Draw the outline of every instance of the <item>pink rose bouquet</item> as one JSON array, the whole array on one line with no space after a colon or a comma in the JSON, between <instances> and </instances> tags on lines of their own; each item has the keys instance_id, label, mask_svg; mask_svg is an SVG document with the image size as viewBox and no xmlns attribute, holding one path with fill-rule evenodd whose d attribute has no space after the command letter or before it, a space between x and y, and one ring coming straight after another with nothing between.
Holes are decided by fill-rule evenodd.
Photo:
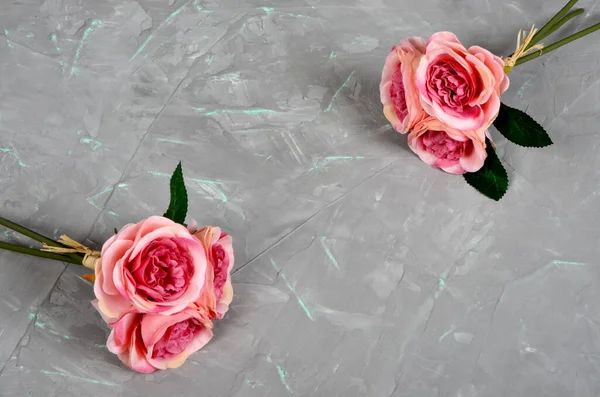
<instances>
[{"instance_id":1,"label":"pink rose bouquet","mask_svg":"<svg viewBox=\"0 0 600 397\"><path fill-rule=\"evenodd\" d=\"M533 27L529 33L519 32L517 47L512 55L503 59L478 46L465 47L452 32L437 32L427 40L417 37L404 39L394 46L385 61L380 86L380 93L384 115L396 131L408 135L408 146L426 163L452 174L463 174L466 181L483 194L495 200L502 198L508 189L508 176L497 155L488 129L493 125L509 141L525 147L544 147L552 144L552 140L541 126L525 113L501 103L501 96L509 87L508 73L516 66L531 60L600 29L599 23L546 47L539 43L573 18L583 13L583 9L570 10L578 0L572 0L539 31Z\"/></svg>"},{"instance_id":2,"label":"pink rose bouquet","mask_svg":"<svg viewBox=\"0 0 600 397\"><path fill-rule=\"evenodd\" d=\"M96 299L92 303L111 330L107 344L108 350L117 355L125 365L138 372L148 373L160 369L176 368L185 362L188 356L206 345L212 338L213 321L224 317L232 301L233 291L230 276L234 263L232 238L217 227L197 228L194 221L190 226L183 225L187 212L187 196L180 163L171 178L171 202L164 216L152 216L138 223L126 225L105 242L100 251L90 249L64 235L57 242L0 217L0 224L42 243L41 250L0 242L0 248L26 254L82 265L94 271L93 275L83 277L93 282Z\"/></svg>"}]
</instances>

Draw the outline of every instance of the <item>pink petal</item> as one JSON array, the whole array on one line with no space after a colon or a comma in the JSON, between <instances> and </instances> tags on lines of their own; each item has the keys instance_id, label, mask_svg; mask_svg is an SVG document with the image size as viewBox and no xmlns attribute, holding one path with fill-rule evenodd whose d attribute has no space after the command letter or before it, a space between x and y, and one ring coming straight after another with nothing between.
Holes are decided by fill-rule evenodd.
<instances>
[{"instance_id":1,"label":"pink petal","mask_svg":"<svg viewBox=\"0 0 600 397\"><path fill-rule=\"evenodd\" d=\"M484 128L485 116L480 107L474 107L469 110L469 112L465 112L464 118L451 115L446 112L435 102L433 102L432 107L435 115L438 119L454 129L463 130L477 130Z\"/></svg>"},{"instance_id":2,"label":"pink petal","mask_svg":"<svg viewBox=\"0 0 600 397\"><path fill-rule=\"evenodd\" d=\"M416 154L417 154L422 161L429 165L433 165L438 159L432 154L428 152L424 149L420 143L421 134L410 133L408 139L408 143L411 150Z\"/></svg>"},{"instance_id":3,"label":"pink petal","mask_svg":"<svg viewBox=\"0 0 600 397\"><path fill-rule=\"evenodd\" d=\"M458 175L466 173L466 170L461 166L460 162L456 162L451 165L442 167L438 167L448 173L454 174L458 174Z\"/></svg>"},{"instance_id":4,"label":"pink petal","mask_svg":"<svg viewBox=\"0 0 600 397\"><path fill-rule=\"evenodd\" d=\"M158 368L156 368L150 364L146 356L146 350L140 337L137 332L134 332L133 335L131 348L129 352L129 363L131 368L136 371L142 373L149 373L153 372Z\"/></svg>"},{"instance_id":5,"label":"pink petal","mask_svg":"<svg viewBox=\"0 0 600 397\"><path fill-rule=\"evenodd\" d=\"M475 172L479 170L484 164L485 160L487 156L486 150L485 143L482 143L474 141L473 144L465 154L460 160L460 164L463 169L467 172Z\"/></svg>"},{"instance_id":6,"label":"pink petal","mask_svg":"<svg viewBox=\"0 0 600 397\"><path fill-rule=\"evenodd\" d=\"M101 285L104 292L114 295L119 294L111 276L118 261L126 256L127 251L131 248L133 241L129 240L117 240L108 249L103 252L99 264L101 266L102 274L108 276L103 278L103 281Z\"/></svg>"},{"instance_id":7,"label":"pink petal","mask_svg":"<svg viewBox=\"0 0 600 397\"><path fill-rule=\"evenodd\" d=\"M434 42L443 42L450 43L461 44L459 40L455 34L451 32L443 31L442 32L438 32L434 34L430 37L428 41L428 45Z\"/></svg>"},{"instance_id":8,"label":"pink petal","mask_svg":"<svg viewBox=\"0 0 600 397\"><path fill-rule=\"evenodd\" d=\"M394 47L391 52L387 55L383 69L382 73L381 84L387 83L387 82L391 81L393 74L396 70L399 63L398 53L397 55L396 47Z\"/></svg>"}]
</instances>

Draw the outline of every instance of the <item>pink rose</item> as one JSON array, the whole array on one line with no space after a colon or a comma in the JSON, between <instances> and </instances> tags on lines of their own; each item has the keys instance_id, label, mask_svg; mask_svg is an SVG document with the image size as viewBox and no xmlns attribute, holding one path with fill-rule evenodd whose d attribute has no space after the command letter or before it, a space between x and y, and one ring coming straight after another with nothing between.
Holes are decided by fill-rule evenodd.
<instances>
[{"instance_id":1,"label":"pink rose","mask_svg":"<svg viewBox=\"0 0 600 397\"><path fill-rule=\"evenodd\" d=\"M415 126L427 116L420 102L420 98L415 79L416 70L425 51L426 41L418 37L411 37L400 41L398 45L393 47L385 62L380 85L380 91L381 101L384 106L384 115L397 131L403 133L410 132Z\"/></svg>"},{"instance_id":2,"label":"pink rose","mask_svg":"<svg viewBox=\"0 0 600 397\"><path fill-rule=\"evenodd\" d=\"M427 129L420 132L416 131L408 135L408 143L410 148L427 164L440 168L449 173L456 174L461 174L478 171L483 165L487 156L485 139L487 135L485 131L476 132L455 130L444 127L443 123L437 120L430 120L427 124Z\"/></svg>"},{"instance_id":3,"label":"pink rose","mask_svg":"<svg viewBox=\"0 0 600 397\"><path fill-rule=\"evenodd\" d=\"M503 69L504 63L501 58L480 47L474 46L467 49L462 45L454 34L447 32L440 32L433 35L428 41L425 54L421 59L416 74L416 81L422 104L428 114L440 120L448 127L460 130L483 130L489 127L498 115L500 104L500 95L509 87L509 80Z\"/></svg>"},{"instance_id":4,"label":"pink rose","mask_svg":"<svg viewBox=\"0 0 600 397\"><path fill-rule=\"evenodd\" d=\"M95 269L96 280L94 290L97 299L95 305L105 319L115 321L128 312L135 311L142 313L157 313L168 315L179 312L198 299L204 284L206 271L206 256L202 244L183 226L163 217L154 216L135 224L127 225L104 244L101 253L101 258Z\"/></svg>"},{"instance_id":5,"label":"pink rose","mask_svg":"<svg viewBox=\"0 0 600 397\"><path fill-rule=\"evenodd\" d=\"M234 265L234 256L232 244L232 238L217 227L205 227L196 232L195 235L202 244L207 254L207 271L205 279L205 284L200 297L196 302L195 307L211 319L217 318L221 319L228 310L233 297L233 289L230 277L230 273Z\"/></svg>"},{"instance_id":6,"label":"pink rose","mask_svg":"<svg viewBox=\"0 0 600 397\"><path fill-rule=\"evenodd\" d=\"M197 351L209 342L213 335L212 330L212 324L191 310L186 310L169 316L153 314L128 313L113 324L107 343L108 350L117 355L122 362L133 370L143 373L149 373L159 369L176 368L183 364L189 355Z\"/></svg>"}]
</instances>

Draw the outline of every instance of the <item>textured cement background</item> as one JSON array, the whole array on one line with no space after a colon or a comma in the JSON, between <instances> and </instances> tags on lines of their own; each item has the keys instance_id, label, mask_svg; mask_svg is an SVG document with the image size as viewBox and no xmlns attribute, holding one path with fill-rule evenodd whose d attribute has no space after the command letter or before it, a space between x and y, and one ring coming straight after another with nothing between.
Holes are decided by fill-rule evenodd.
<instances>
[{"instance_id":1,"label":"textured cement background","mask_svg":"<svg viewBox=\"0 0 600 397\"><path fill-rule=\"evenodd\" d=\"M0 206L2 215L55 237L63 232L92 244L101 244L115 228L165 210L168 200L168 176L182 159L191 199L191 214L201 224L218 224L235 237L236 260L234 304L210 344L178 370L140 376L127 369L104 347L108 331L90 304L94 292L77 267L0 252L0 396L252 396L485 397L599 396L600 391L599 172L600 34L516 69L505 103L528 111L546 127L557 145L544 150L524 150L494 135L513 184L500 204L483 198L459 178L428 168L407 150L405 138L391 131L381 113L377 87L384 57L397 40L408 35L428 35L438 30L454 30L466 44L481 44L502 55L513 50L517 29L545 22L566 0L280 0L0 0ZM565 34L600 20L600 2L580 1L589 13L568 25ZM23 241L3 230L6 241Z\"/></svg>"}]
</instances>

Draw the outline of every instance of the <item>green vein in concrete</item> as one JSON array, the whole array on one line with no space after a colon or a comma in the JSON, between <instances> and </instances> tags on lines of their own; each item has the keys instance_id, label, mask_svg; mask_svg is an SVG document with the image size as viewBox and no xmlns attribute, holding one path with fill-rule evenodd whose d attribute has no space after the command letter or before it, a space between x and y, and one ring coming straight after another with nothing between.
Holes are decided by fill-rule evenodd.
<instances>
[{"instance_id":1,"label":"green vein in concrete","mask_svg":"<svg viewBox=\"0 0 600 397\"><path fill-rule=\"evenodd\" d=\"M159 26L156 30L157 31L170 23L175 17L181 13L188 3L185 3L166 18ZM129 60L130 62L136 59L139 54L143 52L146 47L154 37L154 35L150 34Z\"/></svg>"},{"instance_id":2,"label":"green vein in concrete","mask_svg":"<svg viewBox=\"0 0 600 397\"><path fill-rule=\"evenodd\" d=\"M176 144L185 144L185 142L179 140L166 138L160 138L156 140L160 142L162 142Z\"/></svg>"},{"instance_id":3,"label":"green vein in concrete","mask_svg":"<svg viewBox=\"0 0 600 397\"><path fill-rule=\"evenodd\" d=\"M342 271L337 260L329 248L326 243L326 237L322 236L320 240L322 246L331 263L333 264L338 271Z\"/></svg>"},{"instance_id":4,"label":"green vein in concrete","mask_svg":"<svg viewBox=\"0 0 600 397\"><path fill-rule=\"evenodd\" d=\"M441 342L455 330L457 328L453 325L452 325L449 330L444 333L444 334L440 336L439 341L440 342Z\"/></svg>"},{"instance_id":5,"label":"green vein in concrete","mask_svg":"<svg viewBox=\"0 0 600 397\"><path fill-rule=\"evenodd\" d=\"M355 73L355 71L352 71L348 77L335 93L332 98L329 104L325 110L325 112L330 112L335 101L343 89L347 87L348 85Z\"/></svg>"},{"instance_id":6,"label":"green vein in concrete","mask_svg":"<svg viewBox=\"0 0 600 397\"><path fill-rule=\"evenodd\" d=\"M287 373L283 367L273 362L270 356L271 355L267 355L267 362L275 366L279 375L281 382L289 393L292 394L294 393L289 384L287 380Z\"/></svg>"},{"instance_id":7,"label":"green vein in concrete","mask_svg":"<svg viewBox=\"0 0 600 397\"><path fill-rule=\"evenodd\" d=\"M288 288L296 298L297 302L311 321L315 321L312 314L305 303L295 289L287 279L284 273L280 270L276 264L273 259L270 259L271 264L274 269L279 273L279 275L284 282Z\"/></svg>"},{"instance_id":8,"label":"green vein in concrete","mask_svg":"<svg viewBox=\"0 0 600 397\"><path fill-rule=\"evenodd\" d=\"M94 139L85 137L87 138L81 138L80 141L82 143L88 144L91 146L91 150L94 151L95 151L100 147L102 146L102 143Z\"/></svg>"},{"instance_id":9,"label":"green vein in concrete","mask_svg":"<svg viewBox=\"0 0 600 397\"><path fill-rule=\"evenodd\" d=\"M75 74L77 70L77 65L80 58L81 54L84 44L88 37L94 30L96 26L100 25L103 22L99 20L95 20L91 22L89 27L85 29L81 39L76 50L71 69L71 75Z\"/></svg>"},{"instance_id":10,"label":"green vein in concrete","mask_svg":"<svg viewBox=\"0 0 600 397\"><path fill-rule=\"evenodd\" d=\"M4 148L0 147L0 153L5 153L10 155L16 159L18 163L19 166L23 168L27 168L27 165L21 161L21 160L18 154L13 150L9 148Z\"/></svg>"},{"instance_id":11,"label":"green vein in concrete","mask_svg":"<svg viewBox=\"0 0 600 397\"><path fill-rule=\"evenodd\" d=\"M108 381L102 380L98 380L87 378L76 376L66 372L57 372L43 370L40 372L50 377L58 376L70 379L82 381L88 383L113 387L117 387L120 386L115 383Z\"/></svg>"},{"instance_id":12,"label":"green vein in concrete","mask_svg":"<svg viewBox=\"0 0 600 397\"><path fill-rule=\"evenodd\" d=\"M100 210L104 209L96 203L96 199L105 194L112 191L113 189L112 187L108 187L99 193L88 198L87 200L89 204Z\"/></svg>"},{"instance_id":13,"label":"green vein in concrete","mask_svg":"<svg viewBox=\"0 0 600 397\"><path fill-rule=\"evenodd\" d=\"M567 261L556 260L552 262L554 263L552 264L556 265L575 266L585 266L587 265L586 263Z\"/></svg>"}]
</instances>

